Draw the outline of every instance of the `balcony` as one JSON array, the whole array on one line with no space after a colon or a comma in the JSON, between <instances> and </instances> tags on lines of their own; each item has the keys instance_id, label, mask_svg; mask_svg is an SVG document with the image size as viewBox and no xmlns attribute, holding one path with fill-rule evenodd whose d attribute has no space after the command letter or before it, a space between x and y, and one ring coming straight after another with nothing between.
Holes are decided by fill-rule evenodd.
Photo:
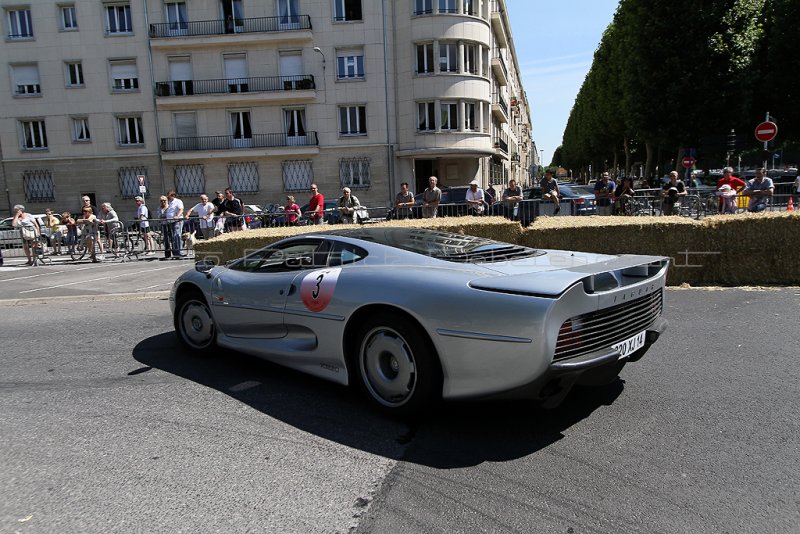
<instances>
[{"instance_id":1,"label":"balcony","mask_svg":"<svg viewBox=\"0 0 800 534\"><path fill-rule=\"evenodd\" d=\"M504 59L498 54L491 58L491 64L492 70L499 85L504 86L508 85L508 73L506 65Z\"/></svg>"},{"instance_id":2,"label":"balcony","mask_svg":"<svg viewBox=\"0 0 800 534\"><path fill-rule=\"evenodd\" d=\"M494 93L493 96L491 109L493 114L499 122L504 123L508 123L508 108L506 103L501 94Z\"/></svg>"},{"instance_id":3,"label":"balcony","mask_svg":"<svg viewBox=\"0 0 800 534\"><path fill-rule=\"evenodd\" d=\"M494 140L495 155L500 157L504 159L508 159L508 143L504 138L500 137L495 137Z\"/></svg>"},{"instance_id":4,"label":"balcony","mask_svg":"<svg viewBox=\"0 0 800 534\"><path fill-rule=\"evenodd\" d=\"M176 109L188 106L199 107L215 107L221 105L237 105L293 103L312 101L316 96L316 87L313 75L300 75L296 76L283 76L201 80L184 80L155 82L155 92L159 109Z\"/></svg>"},{"instance_id":5,"label":"balcony","mask_svg":"<svg viewBox=\"0 0 800 534\"><path fill-rule=\"evenodd\" d=\"M492 0L491 7L491 24L495 34L499 46L505 49L508 45L508 34L506 30L506 14L501 5L500 0Z\"/></svg>"},{"instance_id":6,"label":"balcony","mask_svg":"<svg viewBox=\"0 0 800 534\"><path fill-rule=\"evenodd\" d=\"M266 40L293 41L311 40L311 21L307 14L298 16L268 17L202 21L150 24L150 34L154 48L162 48L191 45L200 46L217 46L230 43L259 42ZM220 36L220 39L203 39L208 36ZM297 35L288 36L286 32ZM272 33L273 38L268 37Z\"/></svg>"},{"instance_id":7,"label":"balcony","mask_svg":"<svg viewBox=\"0 0 800 534\"><path fill-rule=\"evenodd\" d=\"M231 135L194 137L166 138L161 139L161 152L203 151L230 150L256 148L269 148L299 146L318 146L317 133L309 131L304 135L289 135L285 133L253 134L249 137L242 137Z\"/></svg>"}]
</instances>

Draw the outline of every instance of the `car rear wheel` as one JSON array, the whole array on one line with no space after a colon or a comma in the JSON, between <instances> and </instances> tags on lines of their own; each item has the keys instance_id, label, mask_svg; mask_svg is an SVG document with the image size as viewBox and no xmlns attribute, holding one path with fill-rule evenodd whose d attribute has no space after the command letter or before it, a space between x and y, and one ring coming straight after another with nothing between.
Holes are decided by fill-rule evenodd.
<instances>
[{"instance_id":1,"label":"car rear wheel","mask_svg":"<svg viewBox=\"0 0 800 534\"><path fill-rule=\"evenodd\" d=\"M200 355L210 355L216 348L216 326L209 307L201 293L194 291L180 298L175 309L174 325L179 341L185 346Z\"/></svg>"},{"instance_id":2,"label":"car rear wheel","mask_svg":"<svg viewBox=\"0 0 800 534\"><path fill-rule=\"evenodd\" d=\"M393 314L383 314L381 318L368 319L359 331L358 366L357 371L363 388L372 401L385 411L403 417L415 416L438 400L441 392L441 375L435 351L420 327L404 316Z\"/></svg>"}]
</instances>

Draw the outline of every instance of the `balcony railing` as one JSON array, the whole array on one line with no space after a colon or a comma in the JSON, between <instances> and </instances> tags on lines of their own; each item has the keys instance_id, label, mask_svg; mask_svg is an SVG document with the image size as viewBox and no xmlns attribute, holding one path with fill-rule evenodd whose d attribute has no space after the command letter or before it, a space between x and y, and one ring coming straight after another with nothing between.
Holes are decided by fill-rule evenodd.
<instances>
[{"instance_id":1,"label":"balcony railing","mask_svg":"<svg viewBox=\"0 0 800 534\"><path fill-rule=\"evenodd\" d=\"M499 93L495 93L494 95L493 93L493 104L497 104L503 111L507 116L508 114L508 107L506 102L503 98Z\"/></svg>"},{"instance_id":2,"label":"balcony railing","mask_svg":"<svg viewBox=\"0 0 800 534\"><path fill-rule=\"evenodd\" d=\"M309 131L302 135L289 135L285 133L253 134L248 137L243 137L231 135L191 137L167 138L161 138L161 152L201 151L246 149L255 148L287 147L296 146L318 146L317 132Z\"/></svg>"},{"instance_id":3,"label":"balcony railing","mask_svg":"<svg viewBox=\"0 0 800 534\"><path fill-rule=\"evenodd\" d=\"M508 76L508 70L504 60L502 56L499 52L499 50L497 50L495 54L494 58L498 60L500 65L503 72L506 77Z\"/></svg>"},{"instance_id":4,"label":"balcony railing","mask_svg":"<svg viewBox=\"0 0 800 534\"><path fill-rule=\"evenodd\" d=\"M150 24L150 38L166 38L232 34L243 33L256 33L298 30L311 30L311 23L309 15L299 15L295 16L284 16L204 21L162 23Z\"/></svg>"},{"instance_id":5,"label":"balcony railing","mask_svg":"<svg viewBox=\"0 0 800 534\"><path fill-rule=\"evenodd\" d=\"M179 96L209 94L222 94L256 92L291 91L296 90L315 89L314 75L299 75L297 76L280 76L224 79L168 81L156 83L156 96L162 97L169 96Z\"/></svg>"},{"instance_id":6,"label":"balcony railing","mask_svg":"<svg viewBox=\"0 0 800 534\"><path fill-rule=\"evenodd\" d=\"M508 152L508 145L507 141L500 137L495 137L494 142L494 146L502 151L507 154Z\"/></svg>"}]
</instances>

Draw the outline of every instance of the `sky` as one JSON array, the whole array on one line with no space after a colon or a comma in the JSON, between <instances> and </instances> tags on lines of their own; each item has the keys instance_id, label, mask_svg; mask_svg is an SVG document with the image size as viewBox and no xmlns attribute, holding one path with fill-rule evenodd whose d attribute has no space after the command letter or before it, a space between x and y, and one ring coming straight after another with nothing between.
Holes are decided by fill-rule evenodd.
<instances>
[{"instance_id":1,"label":"sky","mask_svg":"<svg viewBox=\"0 0 800 534\"><path fill-rule=\"evenodd\" d=\"M594 53L606 28L613 18L619 0L506 0L515 48L523 83L528 99L533 127L533 139L545 164L549 164L555 150L561 143L565 126L578 91L591 66Z\"/></svg>"}]
</instances>

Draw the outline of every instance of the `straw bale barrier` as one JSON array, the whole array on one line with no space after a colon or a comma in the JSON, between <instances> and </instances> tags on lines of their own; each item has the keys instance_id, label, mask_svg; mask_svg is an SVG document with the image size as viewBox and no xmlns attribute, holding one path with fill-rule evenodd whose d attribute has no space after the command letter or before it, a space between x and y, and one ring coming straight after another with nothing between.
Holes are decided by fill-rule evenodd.
<instances>
[{"instance_id":1,"label":"straw bale barrier","mask_svg":"<svg viewBox=\"0 0 800 534\"><path fill-rule=\"evenodd\" d=\"M679 217L541 217L525 230L519 224L499 217L458 217L383 222L372 226L395 226L422 227L485 237L537 248L561 249L614 254L648 254L672 257L667 283L671 285L800 285L800 262L796 249L796 241L800 231L800 212L771 212L758 214L745 214L708 217L700 221ZM232 233L195 244L197 255L202 258L212 257L219 263L242 256L246 251L256 249L286 237L344 227L305 226L301 227L271 228Z\"/></svg>"}]
</instances>

